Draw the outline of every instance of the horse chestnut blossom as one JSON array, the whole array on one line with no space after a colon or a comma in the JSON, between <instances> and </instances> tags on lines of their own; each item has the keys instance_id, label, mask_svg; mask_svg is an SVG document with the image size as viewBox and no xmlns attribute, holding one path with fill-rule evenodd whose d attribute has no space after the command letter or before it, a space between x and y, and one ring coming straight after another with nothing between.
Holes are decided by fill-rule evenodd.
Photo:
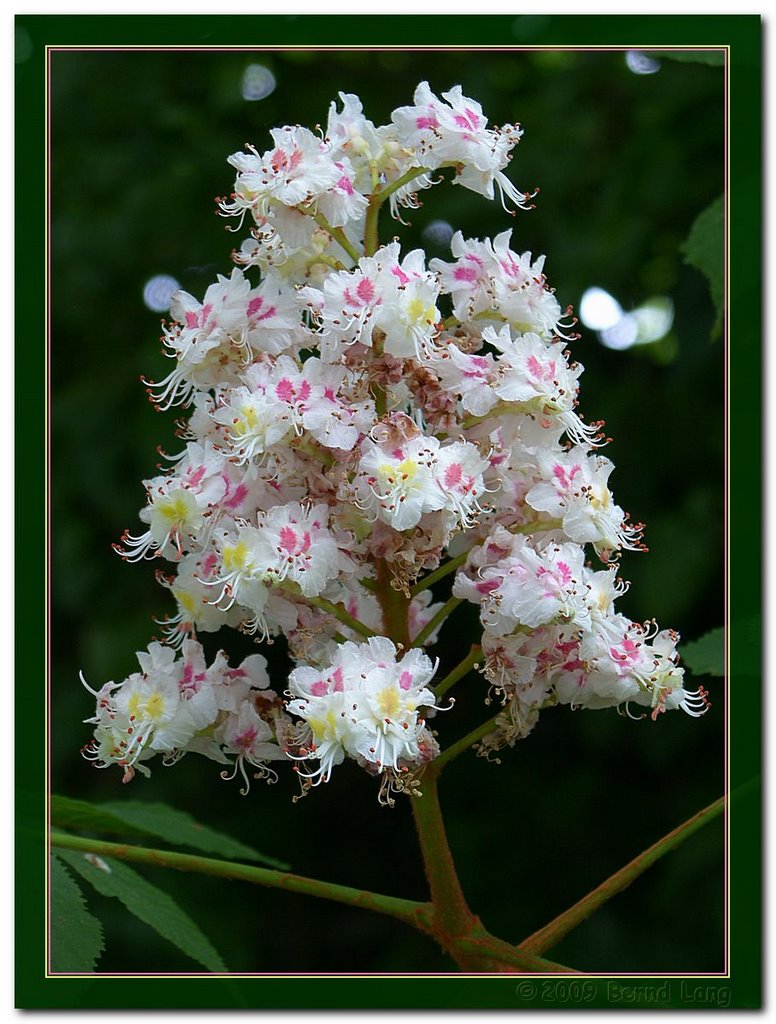
<instances>
[{"instance_id":1,"label":"horse chestnut blossom","mask_svg":"<svg viewBox=\"0 0 776 1024\"><path fill-rule=\"evenodd\" d=\"M168 765L193 752L219 763L225 778L273 780L284 767L297 773L303 793L329 780L347 759L379 779L380 800L420 792L425 767L446 752L432 723L455 703L446 692L478 669L484 676L483 700L500 708L471 742L486 757L528 735L546 708L621 709L631 718L653 720L676 708L696 718L709 708L706 691L685 689L673 631L631 621L614 609L626 586L617 576L620 552L642 549L641 530L613 500L601 423L586 421L577 409L582 366L571 359L574 317L561 306L544 273L545 257L517 251L511 229L490 240L453 233L449 262L378 239L379 215L384 203L394 218L419 206L418 193L448 180L483 197L528 210L535 193L520 192L504 173L523 129L490 126L480 106L455 86L438 98L424 81L385 126L374 126L355 94L340 94L320 135L298 125L275 128L265 152L251 146L227 158L237 177L218 210L247 235L232 253L237 267L208 287L201 299L179 290L161 337L172 371L147 389L158 409L189 411L178 427L184 447L159 475L145 482L144 529L124 535L117 549L127 561L165 563L157 577L175 605L161 622L165 638L138 654L140 671L96 690L95 732L83 755L99 768L117 764L127 782L157 758ZM233 669L221 650L208 665L201 638L238 628L261 643L283 638L294 667L285 683L270 687L264 657L255 653ZM438 661L426 654L463 601L478 606L482 632L465 661L437 680Z\"/></svg>"}]
</instances>

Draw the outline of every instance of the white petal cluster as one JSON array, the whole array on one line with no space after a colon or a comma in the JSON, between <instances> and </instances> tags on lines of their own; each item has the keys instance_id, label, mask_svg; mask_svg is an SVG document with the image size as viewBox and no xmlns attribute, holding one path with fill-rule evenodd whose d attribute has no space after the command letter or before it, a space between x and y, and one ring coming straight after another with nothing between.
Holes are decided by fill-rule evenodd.
<instances>
[{"instance_id":1,"label":"white petal cluster","mask_svg":"<svg viewBox=\"0 0 776 1024\"><path fill-rule=\"evenodd\" d=\"M419 357L433 346L440 314L436 304L440 293L440 284L436 275L425 268L425 253L421 250L413 250L401 260L399 242L377 249L374 256L361 257L353 270L334 273L327 278L322 289L307 287L300 293L308 302L320 330L320 349L325 358L333 361L341 359L343 347L359 343L371 348L375 336L379 337L384 352L397 357Z\"/></svg>"},{"instance_id":2,"label":"white petal cluster","mask_svg":"<svg viewBox=\"0 0 776 1024\"><path fill-rule=\"evenodd\" d=\"M116 763L123 770L126 783L138 772L150 774L145 762L157 754L174 761L187 752L197 752L224 765L233 765L232 778L238 770L249 787L246 764L257 774L267 777L276 775L266 762L286 759L275 735L285 714L277 694L270 689L264 657L252 654L233 670L221 651L209 667L198 642L186 640L179 655L171 648L155 642L137 655L141 670L117 684L110 681L94 694L97 700L96 715L88 721L95 725L95 737L82 753L100 769Z\"/></svg>"},{"instance_id":3,"label":"white petal cluster","mask_svg":"<svg viewBox=\"0 0 776 1024\"><path fill-rule=\"evenodd\" d=\"M476 446L465 441L442 444L435 438L419 434L400 444L384 441L380 444L368 437L361 446L361 456L354 482L361 506L400 532L417 525L424 514L446 510L452 523L459 523L464 527L471 526L483 509L478 500L484 492L483 474L489 464L480 454Z\"/></svg>"},{"instance_id":4,"label":"white petal cluster","mask_svg":"<svg viewBox=\"0 0 776 1024\"><path fill-rule=\"evenodd\" d=\"M483 670L505 708L485 746L490 751L529 733L544 706L643 708L653 718L675 707L697 716L707 707L705 691L685 691L673 634L631 622L613 608L625 586L615 576L619 552L640 548L641 525L631 524L611 493L601 423L587 423L577 410L582 366L570 358L573 322L545 276L545 257L515 249L511 230L486 240L453 233L450 260L428 259L422 249L404 253L398 239L380 245L378 213L418 208L417 192L446 180L525 209L533 196L517 190L504 173L522 129L490 126L479 104L455 86L438 98L424 81L382 127L367 119L358 96L344 92L330 107L324 135L296 125L272 129L269 149L249 148L228 158L236 174L232 194L218 205L247 235L232 255L237 267L211 284L200 298L176 292L161 340L173 370L147 390L158 409L185 412L177 428L184 447L150 480L137 532L125 534L116 549L128 561L152 560L175 606L161 623L167 646L152 644L135 676L100 689L90 758L100 765L119 763L128 778L157 753L171 762L191 750L230 764L247 780L246 764L261 773L274 757L294 762L306 786L329 778L334 767L349 757L395 789L438 752L422 712L434 708L431 661L424 653L459 600L479 607ZM263 641L283 636L294 664L285 701L270 692L256 662L232 672L221 654L206 668L199 637L235 628ZM448 601L433 599L423 579L447 568L458 569Z\"/></svg>"},{"instance_id":5,"label":"white petal cluster","mask_svg":"<svg viewBox=\"0 0 776 1024\"><path fill-rule=\"evenodd\" d=\"M419 709L434 707L434 695L428 685L436 670L430 659L418 649L411 650L398 662L396 646L385 637L372 637L364 644L344 643L335 651L331 663L322 668L302 667L295 669L289 677L289 692L293 699L287 705L288 711L302 719L308 728L295 738L300 776L313 784L328 780L334 767L349 756L374 773L390 772L395 781L400 781L401 774L429 760L435 745Z\"/></svg>"},{"instance_id":6,"label":"white petal cluster","mask_svg":"<svg viewBox=\"0 0 776 1024\"><path fill-rule=\"evenodd\" d=\"M456 86L438 98L430 89L425 81L416 88L413 105L397 108L392 116L400 143L419 153L422 164L432 170L450 164L459 166L454 182L490 198L494 198L494 185L516 205L526 208L532 195L520 194L502 171L509 161L510 151L523 135L520 126L506 125L497 129L490 128L479 103L464 96L460 86Z\"/></svg>"}]
</instances>

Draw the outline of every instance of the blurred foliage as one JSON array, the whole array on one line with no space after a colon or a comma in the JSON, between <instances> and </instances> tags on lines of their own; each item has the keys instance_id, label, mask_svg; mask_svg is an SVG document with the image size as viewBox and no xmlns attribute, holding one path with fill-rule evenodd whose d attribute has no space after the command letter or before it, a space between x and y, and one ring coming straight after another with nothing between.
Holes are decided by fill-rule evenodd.
<instances>
[{"instance_id":1,"label":"blurred foliage","mask_svg":"<svg viewBox=\"0 0 776 1024\"><path fill-rule=\"evenodd\" d=\"M381 234L444 257L446 249L423 241L422 228L436 218L479 238L514 227L513 248L548 254L547 273L562 303L574 303L593 284L606 289L628 310L656 295L670 296L676 309L672 341L617 352L604 349L590 332L572 345L584 366L580 407L588 419L606 419L616 500L646 524L650 554L626 554L622 574L633 583L620 608L636 620L653 616L693 640L723 620L723 350L707 341L715 317L704 278L681 260L680 246L698 215L723 187L723 76L720 68L665 60L654 75L633 74L619 52L250 52L54 52L51 57L52 134L53 612L53 776L56 789L70 796L105 801L123 798L119 772L93 772L77 753L89 737L90 696L78 685L79 668L94 687L128 674L171 606L148 564L126 565L109 549L145 502L141 480L156 473L155 447L177 452L172 415L158 416L145 400L138 375L158 380L167 370L158 341L158 317L142 306L143 285L155 274L170 274L197 297L230 264L229 253L243 236L226 234L212 198L229 193L235 177L225 158L249 142L266 149L269 128L284 123L325 124L328 103L341 91L359 93L369 117L382 124L424 78L436 92L459 82L495 123L520 121L526 131L508 172L520 189L542 188L535 210L511 218L498 205L457 187L430 189L408 228L385 220ZM533 734L496 766L468 754L447 768L440 788L453 846L472 907L495 932L515 942L543 924L663 834L721 794L723 787L723 703L720 683L712 683L713 711L697 722L679 712L636 723L611 712L547 711ZM375 783L351 763L339 767L332 782L294 806L290 773L271 789L257 782L247 797L219 778L217 766L193 757L133 783L132 799L168 802L310 875L412 898L425 898L425 883L406 799L390 812L377 805ZM145 872L197 920L234 971L426 971L454 969L430 942L401 925L343 907L211 878L204 902L196 879L158 870ZM549 954L584 971L719 971L723 963L722 825L694 837ZM191 964L109 900L104 900L107 947L100 970L188 970ZM482 720L486 686L474 676L456 688L457 710L438 724L443 741L458 737ZM466 653L477 623L473 608L461 608L440 655L443 671ZM241 99L245 66L258 61L273 72L278 89L258 103ZM245 636L206 637L210 655L221 642L236 659L252 649ZM266 650L279 690L288 667L281 642Z\"/></svg>"},{"instance_id":2,"label":"blurred foliage","mask_svg":"<svg viewBox=\"0 0 776 1024\"><path fill-rule=\"evenodd\" d=\"M720 48L715 49L685 50L648 50L649 54L654 57L663 57L678 61L703 64L722 67L725 62L725 51Z\"/></svg>"},{"instance_id":3,"label":"blurred foliage","mask_svg":"<svg viewBox=\"0 0 776 1024\"><path fill-rule=\"evenodd\" d=\"M717 676L725 676L725 652L724 648L725 630L720 627L706 634L698 640L685 646L683 650L684 662L697 674L705 674Z\"/></svg>"},{"instance_id":4,"label":"blurred foliage","mask_svg":"<svg viewBox=\"0 0 776 1024\"><path fill-rule=\"evenodd\" d=\"M712 338L718 338L721 332L724 313L724 288L725 284L724 249L724 220L725 214L724 197L720 196L698 216L682 249L688 262L702 271L708 279L712 298L716 309L716 316L712 331Z\"/></svg>"},{"instance_id":5,"label":"blurred foliage","mask_svg":"<svg viewBox=\"0 0 776 1024\"><path fill-rule=\"evenodd\" d=\"M120 800L98 805L53 794L50 801L50 821L53 828L129 837L136 843L152 845L160 840L176 847L192 847L199 851L229 860L245 860L258 862L275 869L289 870L291 865L273 858L269 858L247 845L215 831L197 821L189 815L165 804L134 800Z\"/></svg>"}]
</instances>

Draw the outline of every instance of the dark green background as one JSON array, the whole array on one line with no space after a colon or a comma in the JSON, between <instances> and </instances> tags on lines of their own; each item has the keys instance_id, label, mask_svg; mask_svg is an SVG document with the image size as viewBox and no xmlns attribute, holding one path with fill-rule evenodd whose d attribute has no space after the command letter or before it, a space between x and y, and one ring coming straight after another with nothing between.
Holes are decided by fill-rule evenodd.
<instances>
[{"instance_id":1,"label":"dark green background","mask_svg":"<svg viewBox=\"0 0 776 1024\"><path fill-rule=\"evenodd\" d=\"M94 686L126 675L171 604L153 580L153 566L123 564L109 549L143 504L142 479L155 473L155 445L174 451L172 415L156 416L136 378L166 373L158 342L158 317L144 309L141 289L151 275L168 272L199 297L218 272L228 273L233 237L214 214L213 197L229 192L234 178L224 158L248 142L265 149L268 129L280 123L325 124L328 103L341 90L359 93L369 117L381 124L424 77L437 92L459 82L495 123L519 120L526 132L508 173L520 188L542 187L536 209L512 219L496 204L449 185L428 192L401 241L444 256L419 238L423 225L438 217L479 238L514 225L513 248L547 254L547 272L561 302L577 304L585 288L599 284L630 308L656 294L670 295L677 309L673 337L658 346L611 353L587 331L572 349L584 366L580 407L587 417L606 419L616 500L646 524L649 555L625 555L622 573L633 585L619 607L635 619L654 617L693 640L724 619L723 344L709 340L714 315L705 278L683 262L679 249L697 215L722 192L724 167L724 69L663 58L658 74L634 76L618 52L261 52L54 52L51 65L52 509L52 779L56 791L88 799L163 799L315 876L420 899L426 890L405 800L390 812L377 806L374 783L351 764L296 806L290 777L271 789L257 783L248 798L218 778L217 766L193 757L122 790L119 772L93 772L77 753L89 735L90 698L78 685L79 667ZM712 689L713 710L697 722L678 712L653 723L560 708L544 713L535 732L497 766L468 755L447 768L441 788L453 848L471 905L493 932L517 942L724 790L722 680L700 679ZM442 971L455 969L429 941L390 921L325 903L208 879L206 901L196 878L148 871L148 877L169 889L208 933L233 971ZM723 966L723 835L720 821L668 858L548 954L583 971L719 972ZM108 947L99 970L174 972L197 967L119 909L89 897L106 924ZM441 739L454 739L482 719L485 687L474 678L457 688L458 708L439 723ZM271 97L253 104L241 100L241 75L251 61L271 67L279 85ZM451 666L474 638L475 614L460 610L453 640L438 654ZM510 20L515 43L539 42L549 28L527 18ZM206 637L207 647L247 653L247 640L237 636ZM285 666L280 643L269 653L281 679ZM397 229L385 218L383 237Z\"/></svg>"}]
</instances>

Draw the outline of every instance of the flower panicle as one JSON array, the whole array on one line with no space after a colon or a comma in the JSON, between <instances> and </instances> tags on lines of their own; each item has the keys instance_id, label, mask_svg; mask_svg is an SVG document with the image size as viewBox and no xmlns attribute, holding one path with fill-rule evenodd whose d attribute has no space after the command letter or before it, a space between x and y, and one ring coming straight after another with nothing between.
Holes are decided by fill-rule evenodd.
<instances>
[{"instance_id":1,"label":"flower panicle","mask_svg":"<svg viewBox=\"0 0 776 1024\"><path fill-rule=\"evenodd\" d=\"M590 709L613 707L655 721L674 708L698 718L709 706L706 690L685 690L674 633L633 623L614 609L626 586L617 575L620 552L642 549L643 525L632 523L612 495L602 422L586 421L578 410L581 366L570 354L575 319L547 281L545 257L516 249L511 228L485 240L453 231L447 260L378 240L378 217L384 203L394 216L420 207L419 193L448 182L525 212L539 191L518 189L505 174L523 128L491 126L480 105L455 86L438 97L424 81L382 127L367 119L358 96L341 93L320 133L297 125L274 128L268 150L249 145L227 159L235 173L233 188L217 209L247 236L233 253L234 269L216 279L199 298L179 289L173 296L161 343L174 368L159 383L144 382L157 409L186 412L176 423L181 450L164 456L164 469L144 483L143 529L125 533L116 549L126 561L167 563L157 577L175 605L160 621L165 639L139 655L142 671L98 691L94 738L83 753L96 767L118 764L127 782L157 754L169 765L192 751L214 760L247 791L252 775L273 780L279 761L296 770L304 792L327 781L346 758L380 779L381 802L416 791L440 747L428 723L439 712L430 684L436 668L426 652L461 602L479 609L483 672L503 710L479 749L488 756L530 734L542 710L559 704ZM206 666L201 641L224 628L240 630L263 644L283 636L294 664L284 696L271 691L260 654L233 671L222 653ZM430 588L450 575L453 597L436 602Z\"/></svg>"}]
</instances>

